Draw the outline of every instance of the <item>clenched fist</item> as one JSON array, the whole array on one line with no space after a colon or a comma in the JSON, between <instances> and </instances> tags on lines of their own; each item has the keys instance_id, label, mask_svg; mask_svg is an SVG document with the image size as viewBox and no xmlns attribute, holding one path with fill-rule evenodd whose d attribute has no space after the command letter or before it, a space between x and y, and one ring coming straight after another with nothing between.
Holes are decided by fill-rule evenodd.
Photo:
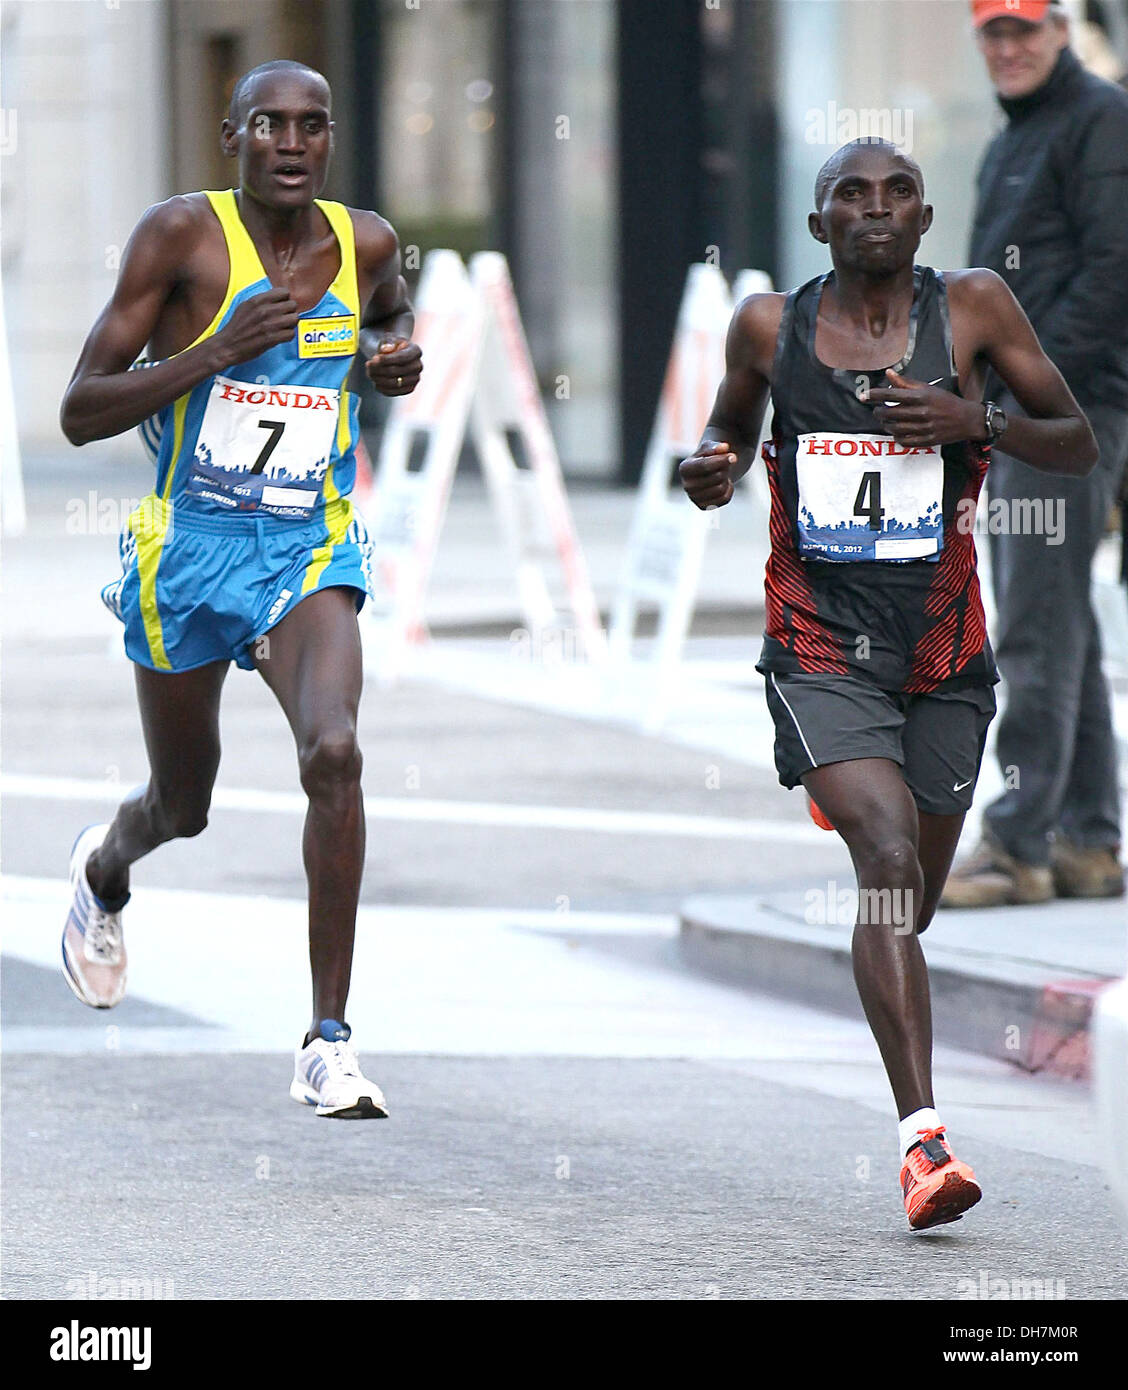
<instances>
[{"instance_id":1,"label":"clenched fist","mask_svg":"<svg viewBox=\"0 0 1128 1390\"><path fill-rule=\"evenodd\" d=\"M418 345L398 337L386 335L379 341L374 354L365 363L366 374L378 391L387 396L406 395L413 391L418 383L422 370L422 351Z\"/></svg>"},{"instance_id":2,"label":"clenched fist","mask_svg":"<svg viewBox=\"0 0 1128 1390\"><path fill-rule=\"evenodd\" d=\"M733 498L735 486L731 478L730 467L737 462L737 456L726 442L706 442L699 445L697 452L679 465L679 475L684 489L691 501L701 509L726 505Z\"/></svg>"},{"instance_id":3,"label":"clenched fist","mask_svg":"<svg viewBox=\"0 0 1128 1390\"><path fill-rule=\"evenodd\" d=\"M273 287L246 300L236 308L226 326L215 335L215 342L222 352L225 367L254 359L270 348L285 342L294 335L299 319L298 306L286 289Z\"/></svg>"}]
</instances>

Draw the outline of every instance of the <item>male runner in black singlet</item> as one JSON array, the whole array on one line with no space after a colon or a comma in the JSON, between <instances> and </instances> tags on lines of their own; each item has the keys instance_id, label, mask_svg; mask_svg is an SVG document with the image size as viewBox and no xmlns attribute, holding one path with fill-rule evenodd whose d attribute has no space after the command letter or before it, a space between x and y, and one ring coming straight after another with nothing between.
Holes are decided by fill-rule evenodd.
<instances>
[{"instance_id":1,"label":"male runner in black singlet","mask_svg":"<svg viewBox=\"0 0 1128 1390\"><path fill-rule=\"evenodd\" d=\"M903 1197L910 1226L915 1230L955 1220L982 1195L970 1167L953 1158L932 1100L930 987L917 935L931 921L971 800L994 703L995 666L985 630L971 525L992 442L1005 437L1007 453L1048 472L1084 475L1098 458L1089 424L1002 278L983 268L941 273L913 262L932 217L917 164L886 141L861 140L838 149L819 171L809 229L830 251L834 270L789 294L753 294L737 307L728 333L726 373L697 453L681 464L682 485L699 508L725 505L751 464L769 391L774 409L772 436L764 451L771 491L771 552L765 576L767 629L759 665L776 729L775 758L783 786L802 785L849 847L858 880L860 911L853 938L854 976L898 1105ZM979 397L988 364L1011 390L1026 415L1008 418Z\"/></svg>"}]
</instances>

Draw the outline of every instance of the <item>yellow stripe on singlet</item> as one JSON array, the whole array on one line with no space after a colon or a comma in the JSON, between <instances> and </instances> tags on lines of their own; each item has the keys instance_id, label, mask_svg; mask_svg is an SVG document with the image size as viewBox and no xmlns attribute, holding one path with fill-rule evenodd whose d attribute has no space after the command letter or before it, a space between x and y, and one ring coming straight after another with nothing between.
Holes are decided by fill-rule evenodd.
<instances>
[{"instance_id":1,"label":"yellow stripe on singlet","mask_svg":"<svg viewBox=\"0 0 1128 1390\"><path fill-rule=\"evenodd\" d=\"M346 305L350 312L356 316L359 329L360 311L357 275L354 230L348 209L342 203L320 200L314 200L328 221L337 239L340 252L340 265L337 275L328 290Z\"/></svg>"},{"instance_id":2,"label":"yellow stripe on singlet","mask_svg":"<svg viewBox=\"0 0 1128 1390\"><path fill-rule=\"evenodd\" d=\"M173 403L173 448L162 496L155 492L146 497L129 517L129 529L137 542L136 561L140 585L140 608L151 659L158 669L171 670L165 649L162 624L156 594L157 574L173 511L170 496L176 462L182 442L185 418L189 397L185 395Z\"/></svg>"},{"instance_id":3,"label":"yellow stripe on singlet","mask_svg":"<svg viewBox=\"0 0 1128 1390\"><path fill-rule=\"evenodd\" d=\"M359 294L356 268L355 237L350 214L342 203L316 199L316 204L326 217L338 241L340 252L340 265L337 275L327 291L342 301L360 324ZM342 385L336 442L338 455L344 458L352 444L348 392ZM333 476L333 468L331 464L324 480L323 491L327 504L337 501L341 498Z\"/></svg>"},{"instance_id":4,"label":"yellow stripe on singlet","mask_svg":"<svg viewBox=\"0 0 1128 1390\"><path fill-rule=\"evenodd\" d=\"M340 404L336 440L336 446L338 457L344 458L355 442L352 438L348 391L343 385L340 392ZM333 472L333 464L329 464L323 484L323 494L327 503L339 500L340 494L335 482Z\"/></svg>"},{"instance_id":5,"label":"yellow stripe on singlet","mask_svg":"<svg viewBox=\"0 0 1128 1390\"><path fill-rule=\"evenodd\" d=\"M246 287L268 277L249 234L240 218L234 189L204 192L221 224L229 256L229 277L224 299L211 322L189 346L193 347L215 333L237 294Z\"/></svg>"},{"instance_id":6,"label":"yellow stripe on singlet","mask_svg":"<svg viewBox=\"0 0 1128 1390\"><path fill-rule=\"evenodd\" d=\"M333 465L329 464L323 483L323 494L326 504L339 500L340 495L333 478Z\"/></svg>"},{"instance_id":7,"label":"yellow stripe on singlet","mask_svg":"<svg viewBox=\"0 0 1128 1390\"><path fill-rule=\"evenodd\" d=\"M302 596L316 589L325 570L331 561L335 547L343 542L353 519L353 507L350 499L345 498L326 504L324 517L328 532L326 543L313 550L310 562L305 571L301 590Z\"/></svg>"},{"instance_id":8,"label":"yellow stripe on singlet","mask_svg":"<svg viewBox=\"0 0 1128 1390\"><path fill-rule=\"evenodd\" d=\"M212 320L184 351L188 351L216 333L238 294L244 289L268 278L257 251L239 215L234 189L204 192L221 226L229 258L229 273L224 297ZM163 495L169 498L183 443L184 421L190 393L174 402L174 438Z\"/></svg>"},{"instance_id":9,"label":"yellow stripe on singlet","mask_svg":"<svg viewBox=\"0 0 1128 1390\"><path fill-rule=\"evenodd\" d=\"M190 398L189 392L173 402L173 440L162 493L148 497L130 518L130 528L137 541L137 563L140 582L140 606L151 658L157 669L172 669L164 647L162 626L156 595L157 574L172 515L171 495L183 445L185 421ZM265 274L261 261L239 216L234 190L204 191L220 223L228 251L229 271L224 297L212 320L188 347L194 347L216 332L240 290L264 278Z\"/></svg>"},{"instance_id":10,"label":"yellow stripe on singlet","mask_svg":"<svg viewBox=\"0 0 1128 1390\"><path fill-rule=\"evenodd\" d=\"M190 397L186 394L173 403L173 442L168 470L162 495L165 501L170 499L176 467L183 441L185 418Z\"/></svg>"}]
</instances>

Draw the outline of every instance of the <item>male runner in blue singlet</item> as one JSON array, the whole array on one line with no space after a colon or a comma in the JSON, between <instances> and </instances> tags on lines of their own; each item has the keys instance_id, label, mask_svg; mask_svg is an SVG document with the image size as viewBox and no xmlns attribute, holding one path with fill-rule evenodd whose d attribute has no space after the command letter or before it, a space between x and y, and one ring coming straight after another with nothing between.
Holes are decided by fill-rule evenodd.
<instances>
[{"instance_id":1,"label":"male runner in blue singlet","mask_svg":"<svg viewBox=\"0 0 1128 1390\"><path fill-rule=\"evenodd\" d=\"M755 294L738 305L728 333L726 373L697 453L681 465L682 485L699 508L725 505L750 466L769 392L774 412L771 441L764 448L771 493L771 552L765 575L767 628L760 663L776 733L775 756L782 785L802 785L847 844L857 873L860 910L853 938L854 977L898 1104L902 1191L910 1228L919 1229L955 1220L982 1195L970 1166L954 1159L932 1099L930 987L918 936L932 919L971 800L994 703L995 673L977 580L972 523L991 443L1005 437L1007 453L1045 471L1084 476L1098 453L1089 424L1004 281L984 268L941 273L913 262L932 217L917 164L885 141L862 140L838 149L819 173L809 231L830 250L833 271L787 294ZM980 397L987 365L1008 385L1025 414L1010 418Z\"/></svg>"},{"instance_id":2,"label":"male runner in blue singlet","mask_svg":"<svg viewBox=\"0 0 1128 1390\"><path fill-rule=\"evenodd\" d=\"M291 1095L329 1117L376 1118L388 1113L380 1089L362 1075L344 1022L365 841L356 722L363 675L357 613L366 593L369 541L348 497L356 472L357 401L345 384L358 349L375 388L387 396L407 395L418 383L421 365L395 232L379 215L320 200L333 147L329 88L323 76L296 62L264 63L238 80L220 136L225 154L237 162L238 189L177 196L146 211L127 245L113 297L90 333L63 401L62 428L73 444L114 436L158 415L160 426L155 489L130 517L122 537L123 574L102 596L124 623L126 651L133 662L151 779L122 803L111 823L82 831L71 854L72 903L63 934L63 972L78 998L93 1007L111 1007L123 996L127 964L121 924L132 864L164 842L203 831L220 757L218 721L221 689L231 662L260 674L278 699L295 737L301 783L309 802L302 843L308 880L313 1016L297 1056ZM143 371L128 370L144 348L155 364Z\"/></svg>"}]
</instances>

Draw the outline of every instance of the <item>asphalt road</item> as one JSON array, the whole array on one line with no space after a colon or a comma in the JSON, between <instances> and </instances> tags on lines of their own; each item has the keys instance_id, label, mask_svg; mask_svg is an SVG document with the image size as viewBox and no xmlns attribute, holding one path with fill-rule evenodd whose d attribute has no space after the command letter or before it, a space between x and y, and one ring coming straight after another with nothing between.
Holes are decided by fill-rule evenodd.
<instances>
[{"instance_id":1,"label":"asphalt road","mask_svg":"<svg viewBox=\"0 0 1128 1390\"><path fill-rule=\"evenodd\" d=\"M6 1063L4 1081L5 1297L73 1297L74 1281L87 1275L171 1282L176 1298L584 1298L954 1299L978 1277L1044 1280L1069 1299L1122 1298L1128 1283L1125 1243L1110 1226L1106 1190L1092 1167L1038 1155L1007 1143L1005 1117L995 1142L965 1142L988 1196L964 1221L924 1237L908 1234L900 1211L891 1124L855 1103L764 1080L739 1065L682 1060L435 1058L384 1058L379 1075L393 1108L388 1122L325 1122L287 1101L288 1058L253 1056L164 1058L28 1057Z\"/></svg>"}]
</instances>

